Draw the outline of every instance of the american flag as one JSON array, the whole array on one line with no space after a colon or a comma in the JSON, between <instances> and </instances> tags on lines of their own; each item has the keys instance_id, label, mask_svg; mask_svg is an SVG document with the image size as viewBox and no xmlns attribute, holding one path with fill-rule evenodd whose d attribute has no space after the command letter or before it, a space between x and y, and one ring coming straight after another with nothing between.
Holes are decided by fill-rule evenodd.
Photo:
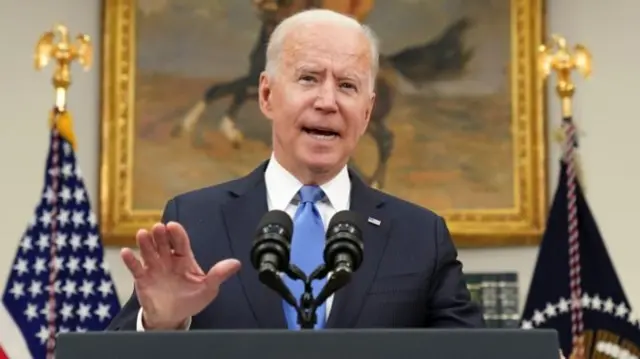
<instances>
[{"instance_id":1,"label":"american flag","mask_svg":"<svg viewBox=\"0 0 640 359\"><path fill-rule=\"evenodd\" d=\"M20 240L3 293L0 323L2 334L0 341L2 348L9 359L30 357L35 358L53 358L56 333L71 332L102 331L121 308L104 254L97 220L91 206L80 168L77 163L74 148L68 137L52 129L41 198L25 231Z\"/></svg>"}]
</instances>

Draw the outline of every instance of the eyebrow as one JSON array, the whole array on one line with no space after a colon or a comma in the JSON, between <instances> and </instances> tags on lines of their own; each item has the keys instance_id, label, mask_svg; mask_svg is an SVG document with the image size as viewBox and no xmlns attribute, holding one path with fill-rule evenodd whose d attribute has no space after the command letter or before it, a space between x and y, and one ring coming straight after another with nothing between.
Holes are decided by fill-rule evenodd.
<instances>
[{"instance_id":1,"label":"eyebrow","mask_svg":"<svg viewBox=\"0 0 640 359\"><path fill-rule=\"evenodd\" d=\"M304 64L296 67L294 73L296 75L303 73L320 74L327 71L325 69L321 69L320 66L314 65ZM350 71L339 75L338 78L343 79L347 79L352 80L360 84L362 83L364 78L366 78L365 74L357 71Z\"/></svg>"},{"instance_id":2,"label":"eyebrow","mask_svg":"<svg viewBox=\"0 0 640 359\"><path fill-rule=\"evenodd\" d=\"M324 72L321 70L319 66L315 65L304 64L296 67L294 73L296 74L305 73L303 72L317 74Z\"/></svg>"}]
</instances>

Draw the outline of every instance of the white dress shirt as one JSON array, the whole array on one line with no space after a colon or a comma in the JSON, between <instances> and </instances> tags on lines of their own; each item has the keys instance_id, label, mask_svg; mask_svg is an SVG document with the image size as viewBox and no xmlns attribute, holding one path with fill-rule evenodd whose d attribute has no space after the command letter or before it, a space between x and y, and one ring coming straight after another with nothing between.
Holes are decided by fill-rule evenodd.
<instances>
[{"instance_id":1,"label":"white dress shirt","mask_svg":"<svg viewBox=\"0 0 640 359\"><path fill-rule=\"evenodd\" d=\"M272 154L264 175L267 195L268 210L282 210L288 213L293 219L298 205L296 195L303 184L280 165ZM323 221L326 232L331 217L337 212L349 209L351 185L346 165L339 173L339 174L330 181L321 186L325 196L324 200L316 204ZM140 308L137 319L137 331L144 331L142 320L142 310ZM328 318L333 302L333 295L326 300L326 317ZM191 318L189 318L183 327L186 331L191 325Z\"/></svg>"}]
</instances>

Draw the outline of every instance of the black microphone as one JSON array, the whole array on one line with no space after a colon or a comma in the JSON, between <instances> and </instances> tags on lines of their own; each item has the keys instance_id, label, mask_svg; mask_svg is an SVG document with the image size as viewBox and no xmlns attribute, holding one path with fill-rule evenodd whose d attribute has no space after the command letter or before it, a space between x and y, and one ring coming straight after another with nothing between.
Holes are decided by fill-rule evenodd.
<instances>
[{"instance_id":1,"label":"black microphone","mask_svg":"<svg viewBox=\"0 0 640 359\"><path fill-rule=\"evenodd\" d=\"M259 280L264 284L278 293L292 306L296 306L296 301L280 276L280 273L286 273L290 272L290 247L293 230L293 223L290 217L286 212L279 210L273 210L266 213L260 221L256 231L250 255L252 265L259 273Z\"/></svg>"},{"instance_id":2,"label":"black microphone","mask_svg":"<svg viewBox=\"0 0 640 359\"><path fill-rule=\"evenodd\" d=\"M321 278L325 276L328 272L333 272L325 285L314 301L312 307L314 310L323 303L326 299L348 283L351 279L352 273L356 272L363 260L363 253L364 247L362 238L361 221L359 216L356 212L345 210L335 214L330 221L326 235L326 242L324 252L325 267L319 270L317 276Z\"/></svg>"},{"instance_id":3,"label":"black microphone","mask_svg":"<svg viewBox=\"0 0 640 359\"><path fill-rule=\"evenodd\" d=\"M283 272L289 267L290 251L290 246L293 228L292 220L286 212L278 210L274 210L266 213L261 220L258 225L251 252L251 261L254 267L261 273L266 271L277 272Z\"/></svg>"},{"instance_id":4,"label":"black microphone","mask_svg":"<svg viewBox=\"0 0 640 359\"><path fill-rule=\"evenodd\" d=\"M363 251L364 247L362 239L361 221L359 215L352 211L345 210L335 214L330 221L326 235L326 243L324 251L324 259L329 270L335 273L342 272L351 273L356 271L361 265L363 258Z\"/></svg>"}]
</instances>

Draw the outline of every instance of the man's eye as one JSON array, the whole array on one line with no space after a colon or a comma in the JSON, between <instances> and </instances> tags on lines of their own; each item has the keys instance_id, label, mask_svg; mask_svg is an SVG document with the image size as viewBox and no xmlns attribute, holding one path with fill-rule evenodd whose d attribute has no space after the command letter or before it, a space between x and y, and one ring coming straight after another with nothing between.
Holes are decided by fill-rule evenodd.
<instances>
[{"instance_id":1,"label":"man's eye","mask_svg":"<svg viewBox=\"0 0 640 359\"><path fill-rule=\"evenodd\" d=\"M341 87L352 90L356 90L357 89L356 86L352 83L343 83L342 82Z\"/></svg>"},{"instance_id":2,"label":"man's eye","mask_svg":"<svg viewBox=\"0 0 640 359\"><path fill-rule=\"evenodd\" d=\"M309 75L302 75L301 77L300 75L300 80L305 81L314 81L314 77Z\"/></svg>"}]
</instances>

